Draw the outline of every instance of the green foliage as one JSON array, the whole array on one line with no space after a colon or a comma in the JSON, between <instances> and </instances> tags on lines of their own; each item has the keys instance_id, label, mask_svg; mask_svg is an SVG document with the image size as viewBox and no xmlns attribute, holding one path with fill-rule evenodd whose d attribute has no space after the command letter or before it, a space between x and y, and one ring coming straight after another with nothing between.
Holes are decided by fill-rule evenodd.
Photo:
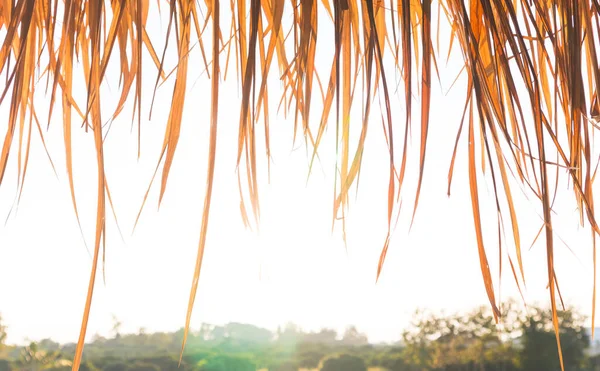
<instances>
[{"instance_id":1,"label":"green foliage","mask_svg":"<svg viewBox=\"0 0 600 371\"><path fill-rule=\"evenodd\" d=\"M285 361L280 363L274 364L267 369L270 371L296 371L300 368L298 364L292 361Z\"/></svg>"},{"instance_id":2,"label":"green foliage","mask_svg":"<svg viewBox=\"0 0 600 371\"><path fill-rule=\"evenodd\" d=\"M127 367L127 371L161 371L161 368L157 365L152 363L142 362L135 362L135 363Z\"/></svg>"},{"instance_id":3,"label":"green foliage","mask_svg":"<svg viewBox=\"0 0 600 371\"><path fill-rule=\"evenodd\" d=\"M341 355L330 357L324 360L321 367L320 371L367 371L367 367L364 360L362 358L347 354L341 354Z\"/></svg>"},{"instance_id":4,"label":"green foliage","mask_svg":"<svg viewBox=\"0 0 600 371\"><path fill-rule=\"evenodd\" d=\"M99 371L97 367L92 363L88 361L85 361L80 364L79 371Z\"/></svg>"},{"instance_id":5,"label":"green foliage","mask_svg":"<svg viewBox=\"0 0 600 371\"><path fill-rule=\"evenodd\" d=\"M420 312L416 312L413 328L403 334L405 348L402 351L402 361L396 360L395 369L434 371L441 370L502 370L507 371L518 370L518 351L513 344L514 330L511 326L496 327L492 313L486 308L478 308L470 312L446 316L437 316ZM506 308L506 313L515 313L516 309Z\"/></svg>"},{"instance_id":6,"label":"green foliage","mask_svg":"<svg viewBox=\"0 0 600 371\"><path fill-rule=\"evenodd\" d=\"M121 362L117 362L109 364L102 368L102 371L127 371L127 366L125 363Z\"/></svg>"},{"instance_id":7,"label":"green foliage","mask_svg":"<svg viewBox=\"0 0 600 371\"><path fill-rule=\"evenodd\" d=\"M256 366L254 362L250 359L246 357L237 356L229 355L219 355L203 360L198 363L198 371L227 371L231 370L242 371L256 371Z\"/></svg>"},{"instance_id":8,"label":"green foliage","mask_svg":"<svg viewBox=\"0 0 600 371\"><path fill-rule=\"evenodd\" d=\"M98 367L102 369L102 371L153 371L157 370L164 371L183 371L191 369L184 363L182 367L178 367L178 360L173 356L159 356L155 357L148 357L125 360L111 360L107 362L97 361L96 363ZM84 371L81 367L79 371Z\"/></svg>"},{"instance_id":9,"label":"green foliage","mask_svg":"<svg viewBox=\"0 0 600 371\"><path fill-rule=\"evenodd\" d=\"M318 367L322 358L326 357L326 353L322 351L315 350L309 351L305 351L298 354L297 357L298 361L298 365L303 368L313 369Z\"/></svg>"},{"instance_id":10,"label":"green foliage","mask_svg":"<svg viewBox=\"0 0 600 371\"><path fill-rule=\"evenodd\" d=\"M12 371L13 369L13 368L9 360L4 359L0 359L0 371Z\"/></svg>"},{"instance_id":11,"label":"green foliage","mask_svg":"<svg viewBox=\"0 0 600 371\"><path fill-rule=\"evenodd\" d=\"M209 350L204 350L202 351L196 351L192 353L190 353L184 354L183 358L184 362L190 364L197 365L200 361L205 360L214 356L217 354L215 351Z\"/></svg>"},{"instance_id":12,"label":"green foliage","mask_svg":"<svg viewBox=\"0 0 600 371\"><path fill-rule=\"evenodd\" d=\"M70 366L70 361L63 358L63 354L58 350L49 350L41 349L37 343L31 342L28 346L24 347L20 350L20 355L15 364L21 368L37 370L49 370L62 371Z\"/></svg>"},{"instance_id":13,"label":"green foliage","mask_svg":"<svg viewBox=\"0 0 600 371\"><path fill-rule=\"evenodd\" d=\"M522 347L520 354L522 368L529 371L542 371L560 369L558 350L556 343L555 333L551 323L551 313L535 307L531 314L526 317L521 323L522 335L520 339ZM584 370L585 365L585 348L589 346L589 338L582 325L583 321L572 309L558 312L560 328L560 340L563 358L566 371Z\"/></svg>"},{"instance_id":14,"label":"green foliage","mask_svg":"<svg viewBox=\"0 0 600 371\"><path fill-rule=\"evenodd\" d=\"M6 340L7 336L7 328L3 323L2 317L0 314L0 351L2 351L5 345Z\"/></svg>"},{"instance_id":15,"label":"green foliage","mask_svg":"<svg viewBox=\"0 0 600 371\"><path fill-rule=\"evenodd\" d=\"M587 364L588 370L593 371L600 371L600 354L592 356L588 359Z\"/></svg>"},{"instance_id":16,"label":"green foliage","mask_svg":"<svg viewBox=\"0 0 600 371\"><path fill-rule=\"evenodd\" d=\"M390 351L384 352L377 352L372 358L369 365L383 368L388 371L404 371L409 369L409 366L406 362L400 349L391 349Z\"/></svg>"},{"instance_id":17,"label":"green foliage","mask_svg":"<svg viewBox=\"0 0 600 371\"><path fill-rule=\"evenodd\" d=\"M143 358L139 360L139 364L148 365L152 365L157 366L159 370L164 371L180 371L183 369L179 367L179 363L177 358L173 356L161 356L157 357L149 357ZM128 370L132 370L131 366ZM137 371L142 371L141 369Z\"/></svg>"}]
</instances>

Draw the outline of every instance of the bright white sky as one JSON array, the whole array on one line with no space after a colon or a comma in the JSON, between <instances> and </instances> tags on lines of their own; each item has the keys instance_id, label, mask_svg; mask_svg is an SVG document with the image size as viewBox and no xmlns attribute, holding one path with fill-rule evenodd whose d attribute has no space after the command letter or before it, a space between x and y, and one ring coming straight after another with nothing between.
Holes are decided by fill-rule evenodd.
<instances>
[{"instance_id":1,"label":"bright white sky","mask_svg":"<svg viewBox=\"0 0 600 371\"><path fill-rule=\"evenodd\" d=\"M386 229L387 185L387 149L376 105L372 116L358 195L352 203L348 224L348 250L344 248L338 223L331 234L335 132L333 122L320 149L321 159L307 184L308 158L302 138L292 147L292 121L275 112L281 91L276 81L271 86L271 131L273 160L270 184L267 180L264 151L260 161L261 216L260 233L246 230L241 220L235 162L240 94L231 69L222 87L217 167L208 242L192 326L197 329L201 323L247 322L273 329L291 320L309 331L327 326L341 329L353 323L373 341L396 341L415 308L459 310L488 304L479 270L468 187L466 138L463 133L450 199L446 196L447 172L464 102L465 81L461 79L450 93L444 96L460 68L460 54L456 53L447 66L440 60L441 86L434 84L426 171L418 213L412 231L408 231L417 176L418 119L416 115L402 213L380 281L375 285L375 272ZM199 78L201 62L197 48L191 58L187 100L181 138L162 205L157 211L159 183L153 189L137 230L130 233L145 191L157 161L172 92L173 78L159 90L152 122L146 119L156 72L147 58L141 160L136 159L137 132L130 129L131 105L112 125L105 147L109 183L123 235L122 241L111 214L108 218L105 286L99 274L87 336L110 334L113 313L124 323L123 330L173 331L183 326L197 247L205 183L210 98L207 78ZM49 337L65 343L77 340L92 259L79 232L70 199L63 150L59 105L45 137L58 174L54 175L35 129L25 188L18 208L0 229L0 312L9 327L9 343ZM570 192L557 200L555 232L569 244L575 255L557 241L558 280L565 299L590 316L592 277L590 231L579 231ZM540 240L531 251L526 251L541 224L536 203L528 201L517 186L513 191L518 203L523 240L528 302L547 302L544 240ZM96 177L93 137L74 124L75 183L84 235L90 250L93 245L96 192ZM490 180L481 189L488 255L498 291L498 258L495 211ZM1 220L9 212L16 192L16 142L0 197ZM325 20L319 34L321 78L325 84L330 66L331 25ZM397 146L401 148L404 105L403 94L392 95ZM501 294L502 298L518 295L504 251ZM111 70L104 103L110 108L118 98L116 69ZM39 82L38 116L45 117L44 80ZM360 133L360 97L355 102L357 115L351 118L355 137ZM165 31L167 22L148 25L153 39ZM313 127L317 128L320 97L315 94ZM7 118L8 103L0 108L1 117ZM504 245L514 257L514 245ZM415 112L421 101L414 99ZM389 81L400 79L392 73ZM78 101L85 102L83 90Z\"/></svg>"}]
</instances>

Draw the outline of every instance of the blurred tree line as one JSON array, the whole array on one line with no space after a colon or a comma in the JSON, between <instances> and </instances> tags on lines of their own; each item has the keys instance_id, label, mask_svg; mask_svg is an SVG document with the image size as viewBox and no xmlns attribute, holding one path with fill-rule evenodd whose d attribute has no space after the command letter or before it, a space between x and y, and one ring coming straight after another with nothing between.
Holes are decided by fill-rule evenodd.
<instances>
[{"instance_id":1,"label":"blurred tree line","mask_svg":"<svg viewBox=\"0 0 600 371\"><path fill-rule=\"evenodd\" d=\"M324 371L484 371L547 371L560 370L556 342L549 311L538 307L530 307L521 312L514 303L507 303L504 307L505 316L497 326L488 308L478 308L466 313L446 315L417 311L410 326L406 329L398 343L382 345L369 344L367 337L351 326L342 335L331 329L323 329L318 332L305 332L291 323L274 332L248 324L232 323L222 326L203 324L189 339L180 366L179 355L184 330L171 333L147 333L143 328L136 334L120 334L121 323L114 319L113 338L97 337L85 347L82 371L252 371L260 370L277 371L319 370ZM23 346L5 345L6 331L0 316L0 371L28 371L32 370L69 371L76 344L59 344L49 339ZM590 345L590 336L583 326L584 318L575 309L567 308L559 313L561 341L566 371L600 371L600 357Z\"/></svg>"}]
</instances>

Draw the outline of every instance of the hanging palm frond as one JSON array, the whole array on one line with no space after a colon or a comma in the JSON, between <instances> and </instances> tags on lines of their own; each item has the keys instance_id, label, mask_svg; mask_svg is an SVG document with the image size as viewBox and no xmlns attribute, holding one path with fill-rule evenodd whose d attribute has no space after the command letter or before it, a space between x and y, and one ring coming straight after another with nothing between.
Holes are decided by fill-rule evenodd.
<instances>
[{"instance_id":1,"label":"hanging palm frond","mask_svg":"<svg viewBox=\"0 0 600 371\"><path fill-rule=\"evenodd\" d=\"M48 123L58 100L61 104L66 166L74 211L79 221L73 176L72 131L77 122L93 134L98 177L96 226L92 272L73 370L79 369L99 258L104 248L106 196L110 199L104 168L102 116L117 117L132 97L138 129L138 157L141 145L141 105L154 104L153 96L142 91L142 74L156 76L155 88L171 76L176 78L156 176L160 170L160 201L164 195L179 139L185 100L190 53L200 51L211 83L210 133L207 184L198 251L186 321L186 336L195 297L208 228L217 140L219 92L222 58L227 69L233 47L242 97L239 116L238 165L245 169L249 206L256 221L259 217L256 129L263 114L269 154L268 76L276 74L282 84L281 104L287 109L293 105L294 127L313 148L311 166L328 125L336 126L337 176L333 207L334 218L347 211L350 191L359 176L373 102L379 97L389 156L387 230L377 272L378 277L383 266L409 160L408 135L412 121L414 89L420 96L420 148L418 156L418 180L413 212L417 209L426 161L431 103L432 66L437 69L436 45L441 37L461 50L467 83L464 113L456 140L449 173L448 193L454 170L456 153L464 127L468 140L468 175L476 240L486 292L496 317L500 316L487 258L480 215L477 152L481 153L481 166L491 173L500 229L502 210L508 209L517 262L509 261L517 284L525 280L519 228L519 213L513 200L514 178L537 198L543 211L549 291L559 348L556 309L552 210L558 182L557 166L567 171L582 219L592 225L595 269L595 234L600 232L595 217L592 184L596 172L592 157L592 136L600 111L598 96L600 77L596 48L600 30L600 5L599 1L491 0L389 0L241 0L222 3L218 0L157 2L157 7L169 14L166 40L152 40L147 31L151 3L147 0L1 0L0 5L0 69L4 82L0 97L0 104L10 106L0 160L0 183L4 177L9 155L17 153L19 190L25 182L32 125L36 125L45 147L34 97L37 79L47 78ZM320 84L316 63L318 27L323 17L333 22L333 59L322 101L318 129L313 133L309 121L315 84ZM101 110L101 87L107 79L109 61L120 66L119 102L113 113ZM388 75L399 71L403 80L406 117L392 117ZM350 118L359 76L364 82L363 117L358 120ZM87 95L85 105L75 99L74 88L81 67ZM360 136L354 149L350 144L350 122L360 123ZM435 19L447 22L451 31L443 36L432 29ZM171 72L164 70L167 52L177 55L177 67ZM398 159L397 155L394 130L404 132ZM248 222L248 203L241 203L244 220ZM548 159L557 153L558 163ZM162 52L155 45L164 45Z\"/></svg>"}]
</instances>

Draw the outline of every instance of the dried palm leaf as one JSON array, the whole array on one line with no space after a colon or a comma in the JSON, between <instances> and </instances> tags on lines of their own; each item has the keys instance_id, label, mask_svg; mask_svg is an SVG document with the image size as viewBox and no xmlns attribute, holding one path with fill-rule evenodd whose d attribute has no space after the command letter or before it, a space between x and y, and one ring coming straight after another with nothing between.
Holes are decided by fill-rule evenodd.
<instances>
[{"instance_id":1,"label":"dried palm leaf","mask_svg":"<svg viewBox=\"0 0 600 371\"><path fill-rule=\"evenodd\" d=\"M101 88L107 81L109 61L117 61L119 68L119 102L109 117L116 118L132 95L138 130L138 157L141 152L141 110L148 97L142 93L142 78L154 64L157 87L172 74L176 79L159 162L155 174L161 176L159 202L164 196L178 144L186 94L189 55L197 43L204 62L203 68L212 80L207 188L196 264L186 320L186 337L198 282L207 233L215 164L221 58L225 55L224 78L233 46L242 96L237 154L240 187L249 193L248 201L242 195L241 210L246 225L250 223L246 205L249 200L255 222L260 218L256 132L261 115L264 119L267 161L270 155L268 76L276 72L283 86L280 106L287 112L293 105L294 125L312 147L311 168L328 125L336 123L336 174L333 221L348 211L350 190L358 182L374 99L377 95L382 101L382 121L389 152L387 231L377 271L379 277L390 242L393 216L400 213L399 203L409 158L408 139L411 128L413 91L421 95L418 181L412 215L414 219L424 178L431 108L432 60L437 72L436 44L440 54L440 21L447 19L449 50L457 45L462 53L467 84L464 115L456 138L448 178L449 195L464 119L468 120L468 177L480 265L488 298L496 316L500 316L486 254L484 230L480 217L478 165L492 177L498 219L498 231L504 229L502 211L508 209L517 265L508 256L515 281L525 283L518 210L512 195L516 180L535 195L543 212L549 288L556 335L559 342L555 294L559 288L556 280L551 210L559 188L557 166L566 169L580 213L580 222L588 221L592 230L594 272L596 263L595 238L600 231L596 222L592 186L592 136L600 110L597 94L600 87L597 48L600 31L600 6L596 0L561 2L538 0L439 0L436 8L430 0L332 0L229 0L229 39L221 35L228 24L219 18L226 5L217 0L169 2L166 40L152 40L147 31L151 3L147 0L17 0L0 2L0 31L3 38L0 54L0 69L5 83L0 95L0 104L9 105L6 132L0 156L0 184L4 177L10 153L17 152L19 190L25 182L34 119L45 147L34 100L36 79L47 74L50 120L57 97L61 98L66 168L74 211L79 222L73 171L73 112L94 137L98 178L96 227L92 271L73 371L79 368L99 257L103 253L105 237L106 195L110 197L106 180L103 150L105 134L102 123ZM309 124L315 83L321 85L316 57L322 15L334 22L333 56L316 135ZM405 118L392 117L388 75L396 70L402 74L405 100ZM355 88L364 89L363 117L359 120L351 118ZM82 69L87 94L85 106L74 98L74 87ZM179 62L171 73L165 73L165 55L175 53ZM394 128L404 133L400 159L396 157ZM351 145L351 132L358 120L361 131L356 147ZM438 29L435 38L431 28L437 16ZM161 58L155 50L157 43L164 45ZM153 63L142 65L146 52ZM595 285L592 318L595 322ZM328 119L333 108L336 120ZM291 16L291 26L283 21Z\"/></svg>"}]
</instances>

